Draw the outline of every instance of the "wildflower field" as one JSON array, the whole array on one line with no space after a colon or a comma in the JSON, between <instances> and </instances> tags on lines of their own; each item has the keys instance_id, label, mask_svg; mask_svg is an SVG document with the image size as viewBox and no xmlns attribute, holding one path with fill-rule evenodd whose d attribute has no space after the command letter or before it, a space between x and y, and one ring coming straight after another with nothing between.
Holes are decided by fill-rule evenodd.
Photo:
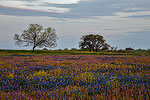
<instances>
[{"instance_id":1,"label":"wildflower field","mask_svg":"<svg viewBox=\"0 0 150 100\"><path fill-rule=\"evenodd\" d=\"M123 55L4 55L0 57L0 100L60 100L149 100L150 98L150 56L145 56Z\"/></svg>"}]
</instances>

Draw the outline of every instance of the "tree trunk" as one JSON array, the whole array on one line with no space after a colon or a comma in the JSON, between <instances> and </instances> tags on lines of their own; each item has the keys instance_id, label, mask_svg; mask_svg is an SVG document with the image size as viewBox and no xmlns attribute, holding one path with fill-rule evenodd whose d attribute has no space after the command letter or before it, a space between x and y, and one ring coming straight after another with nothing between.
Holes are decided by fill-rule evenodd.
<instances>
[{"instance_id":1,"label":"tree trunk","mask_svg":"<svg viewBox=\"0 0 150 100\"><path fill-rule=\"evenodd\" d=\"M34 52L35 48L35 47L34 45L32 52Z\"/></svg>"},{"instance_id":2,"label":"tree trunk","mask_svg":"<svg viewBox=\"0 0 150 100\"><path fill-rule=\"evenodd\" d=\"M90 53L92 51L92 47L90 47L89 49Z\"/></svg>"}]
</instances>

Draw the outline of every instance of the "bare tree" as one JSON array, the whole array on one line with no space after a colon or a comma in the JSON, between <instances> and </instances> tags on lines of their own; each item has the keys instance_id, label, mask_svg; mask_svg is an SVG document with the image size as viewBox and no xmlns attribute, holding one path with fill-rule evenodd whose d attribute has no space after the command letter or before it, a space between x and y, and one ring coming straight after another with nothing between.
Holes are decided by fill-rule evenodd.
<instances>
[{"instance_id":1,"label":"bare tree","mask_svg":"<svg viewBox=\"0 0 150 100\"><path fill-rule=\"evenodd\" d=\"M15 34L14 36L15 44L21 46L32 46L33 48L33 53L36 47L38 47L42 48L43 47L47 47L52 48L57 46L56 42L57 38L56 32L54 28L48 27L47 29L43 29L43 27L41 25L37 24L30 24L28 28L29 29L24 30L22 34L21 35Z\"/></svg>"},{"instance_id":2,"label":"bare tree","mask_svg":"<svg viewBox=\"0 0 150 100\"><path fill-rule=\"evenodd\" d=\"M113 51L116 51L117 49L118 48L113 46L109 48L112 48L109 50Z\"/></svg>"}]
</instances>

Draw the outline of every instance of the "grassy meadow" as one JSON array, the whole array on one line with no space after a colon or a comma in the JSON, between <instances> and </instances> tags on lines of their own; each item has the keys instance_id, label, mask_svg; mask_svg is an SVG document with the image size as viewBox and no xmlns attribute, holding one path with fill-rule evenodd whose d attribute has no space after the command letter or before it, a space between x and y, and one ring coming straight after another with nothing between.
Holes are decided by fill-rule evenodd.
<instances>
[{"instance_id":1,"label":"grassy meadow","mask_svg":"<svg viewBox=\"0 0 150 100\"><path fill-rule=\"evenodd\" d=\"M103 51L99 52L77 51L65 50L36 50L34 53L30 50L0 50L0 100L149 100L150 98L150 51L111 51L107 52Z\"/></svg>"}]
</instances>

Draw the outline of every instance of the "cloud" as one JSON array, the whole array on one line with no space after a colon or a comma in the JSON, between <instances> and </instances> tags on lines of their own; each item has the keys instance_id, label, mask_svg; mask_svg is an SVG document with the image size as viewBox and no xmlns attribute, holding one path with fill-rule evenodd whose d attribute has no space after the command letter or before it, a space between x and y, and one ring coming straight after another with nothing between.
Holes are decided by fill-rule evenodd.
<instances>
[{"instance_id":1,"label":"cloud","mask_svg":"<svg viewBox=\"0 0 150 100\"><path fill-rule=\"evenodd\" d=\"M81 36L85 34L91 33L103 35L106 39L109 42L116 41L112 43L119 43L117 45L121 46L126 44L125 42L132 41L132 36L136 40L140 39L141 36L143 39L146 38L146 41L149 41L147 37L150 31L149 27L150 25L150 0L0 0L0 22L6 24L1 24L0 27L0 33L1 37L0 41L3 38L1 34L6 34L10 32L14 32L19 33L18 30L22 30L28 25L31 23L38 23L42 25L50 26L53 25L53 26L57 31L60 37L59 45L58 48L64 47L66 43L69 47L71 47L71 43L73 44L72 42L68 42L68 41L73 40L75 45L76 42L76 46L77 48L77 43ZM121 41L122 38L123 40L122 44L117 41ZM126 39L130 37L130 40L126 40ZM62 46L63 41L65 42ZM147 31L147 34L144 32ZM150 46L146 46L144 47L148 47ZM146 34L141 34L144 33Z\"/></svg>"},{"instance_id":2,"label":"cloud","mask_svg":"<svg viewBox=\"0 0 150 100\"><path fill-rule=\"evenodd\" d=\"M139 16L142 17L147 17L149 16L150 6L150 2L146 0L142 1L136 0L1 0L0 3L0 13L4 15L24 16L44 16L60 18L67 18L74 19L79 18L87 18L95 16L118 16L119 14L119 17L135 17L135 18Z\"/></svg>"},{"instance_id":3,"label":"cloud","mask_svg":"<svg viewBox=\"0 0 150 100\"><path fill-rule=\"evenodd\" d=\"M145 0L142 2L138 0L1 0L0 3L0 13L7 15L26 16L44 16L62 18L87 18L93 16L111 16L116 14L117 13L133 13L141 11L143 12L146 11L150 11L150 6L149 8L150 2L146 0Z\"/></svg>"},{"instance_id":4,"label":"cloud","mask_svg":"<svg viewBox=\"0 0 150 100\"><path fill-rule=\"evenodd\" d=\"M42 0L44 2L41 2L41 0L23 0L24 1L18 0L2 0L4 1L0 1L2 3L0 5L6 8L8 8L6 7L19 9L23 10L21 9L26 10L36 11L43 12L53 12L60 13L64 13L69 11L70 10L66 8L62 8L47 6L41 6L43 5L49 2L47 1L49 0Z\"/></svg>"},{"instance_id":5,"label":"cloud","mask_svg":"<svg viewBox=\"0 0 150 100\"><path fill-rule=\"evenodd\" d=\"M64 13L69 11L69 8L64 8L52 6L47 6L50 5L56 5L56 4L60 5L71 4L75 4L81 1L81 0L5 0L1 0L0 3L1 6L6 7L13 8L22 9L34 11L45 12L51 12L60 13ZM83 1L88 1L86 0L82 0Z\"/></svg>"},{"instance_id":6,"label":"cloud","mask_svg":"<svg viewBox=\"0 0 150 100\"><path fill-rule=\"evenodd\" d=\"M127 17L125 18L134 17L132 18L136 17L140 16L140 17L144 16L142 17L147 16L147 17L150 16L150 11L140 11L138 12L117 12L116 15L122 17Z\"/></svg>"}]
</instances>

